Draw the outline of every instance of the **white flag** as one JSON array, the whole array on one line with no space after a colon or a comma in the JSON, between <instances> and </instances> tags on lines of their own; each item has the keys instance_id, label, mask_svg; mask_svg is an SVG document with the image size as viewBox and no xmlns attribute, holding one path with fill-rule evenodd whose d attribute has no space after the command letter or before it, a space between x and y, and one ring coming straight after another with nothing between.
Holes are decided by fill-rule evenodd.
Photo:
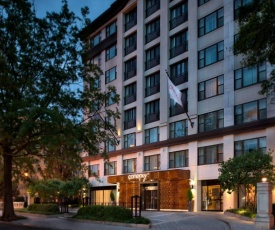
<instances>
[{"instance_id":1,"label":"white flag","mask_svg":"<svg viewBox=\"0 0 275 230\"><path fill-rule=\"evenodd\" d=\"M168 76L168 89L170 96L170 98L174 100L177 103L183 107L182 100L181 101L182 94L179 89L175 86L169 78Z\"/></svg>"}]
</instances>

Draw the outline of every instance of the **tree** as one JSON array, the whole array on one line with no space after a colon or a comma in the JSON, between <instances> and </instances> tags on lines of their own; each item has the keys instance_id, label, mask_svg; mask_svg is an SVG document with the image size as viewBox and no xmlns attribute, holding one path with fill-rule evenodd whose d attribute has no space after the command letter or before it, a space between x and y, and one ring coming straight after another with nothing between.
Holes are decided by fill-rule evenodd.
<instances>
[{"instance_id":1,"label":"tree","mask_svg":"<svg viewBox=\"0 0 275 230\"><path fill-rule=\"evenodd\" d=\"M271 65L275 65L275 19L274 15L275 7L275 0L254 0L250 3L240 8L238 21L239 25L239 30L238 37L234 45L234 52L238 54L244 54L243 64L248 66L265 61L269 61ZM258 93L264 94L269 93L272 85L275 83L275 70L272 70L270 80L262 82L262 90Z\"/></svg>"},{"instance_id":2,"label":"tree","mask_svg":"<svg viewBox=\"0 0 275 230\"><path fill-rule=\"evenodd\" d=\"M99 118L106 117L119 118L118 110L113 111L105 107L105 102L111 94L114 102L118 103L119 96L115 92L114 88L109 86L103 94L95 86L95 82L101 73L97 66L86 64L87 50L86 44L80 41L78 24L79 20L68 8L67 1L62 1L62 7L60 13L50 12L43 18L38 18L29 0L0 0L0 119L0 153L3 158L4 171L3 175L4 195L4 206L2 219L6 221L17 219L13 209L12 190L12 179L15 175L13 170L16 159L27 159L31 160L51 157L54 150L67 146L71 151L66 152L74 157L83 151L90 155L99 153L99 143L111 138L116 128L109 122ZM72 85L81 84L81 82L91 82L84 85L84 90L72 89ZM83 16L88 12L87 8L82 10ZM84 18L84 22L89 21Z\"/></svg>"},{"instance_id":3,"label":"tree","mask_svg":"<svg viewBox=\"0 0 275 230\"><path fill-rule=\"evenodd\" d=\"M221 188L225 190L230 194L235 191L237 192L243 188L245 189L244 193L249 194L249 193L253 193L254 199L253 203L255 204L256 193L252 192L256 187L257 183L260 182L263 177L266 177L270 182L274 182L274 167L272 163L272 159L271 152L264 154L259 150L255 150L245 153L244 155L232 158L224 162L220 163L218 171L220 173L218 178L221 184Z\"/></svg>"}]
</instances>

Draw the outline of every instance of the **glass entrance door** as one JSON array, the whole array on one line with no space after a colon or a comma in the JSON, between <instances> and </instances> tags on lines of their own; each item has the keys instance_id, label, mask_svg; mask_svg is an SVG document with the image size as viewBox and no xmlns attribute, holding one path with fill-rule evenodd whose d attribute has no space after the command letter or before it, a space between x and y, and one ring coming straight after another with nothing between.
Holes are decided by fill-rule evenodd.
<instances>
[{"instance_id":1,"label":"glass entrance door","mask_svg":"<svg viewBox=\"0 0 275 230\"><path fill-rule=\"evenodd\" d=\"M157 210L158 208L158 188L157 184L145 185L144 188L144 209L147 210Z\"/></svg>"},{"instance_id":2,"label":"glass entrance door","mask_svg":"<svg viewBox=\"0 0 275 230\"><path fill-rule=\"evenodd\" d=\"M222 196L223 194L218 183L218 181L214 180L212 181L202 181L202 210L205 211L222 211L223 209L223 198Z\"/></svg>"}]
</instances>

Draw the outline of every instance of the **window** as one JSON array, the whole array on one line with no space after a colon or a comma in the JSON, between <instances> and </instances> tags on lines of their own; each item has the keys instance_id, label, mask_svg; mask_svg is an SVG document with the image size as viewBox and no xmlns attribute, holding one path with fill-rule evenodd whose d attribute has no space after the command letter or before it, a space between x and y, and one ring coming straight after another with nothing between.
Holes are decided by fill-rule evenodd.
<instances>
[{"instance_id":1,"label":"window","mask_svg":"<svg viewBox=\"0 0 275 230\"><path fill-rule=\"evenodd\" d=\"M135 33L133 34L132 34L129 36L125 38L125 46L124 53L125 51L125 56L132 52L136 50L137 44L137 34Z\"/></svg>"},{"instance_id":2,"label":"window","mask_svg":"<svg viewBox=\"0 0 275 230\"><path fill-rule=\"evenodd\" d=\"M131 159L123 160L123 173L132 173L136 172L136 159L134 158L135 159Z\"/></svg>"},{"instance_id":3,"label":"window","mask_svg":"<svg viewBox=\"0 0 275 230\"><path fill-rule=\"evenodd\" d=\"M125 32L131 28L136 25L137 21L137 10L136 8L134 9L128 13L126 14L125 15Z\"/></svg>"},{"instance_id":4,"label":"window","mask_svg":"<svg viewBox=\"0 0 275 230\"><path fill-rule=\"evenodd\" d=\"M106 84L116 79L116 66L110 69L105 72L105 82Z\"/></svg>"},{"instance_id":5,"label":"window","mask_svg":"<svg viewBox=\"0 0 275 230\"><path fill-rule=\"evenodd\" d=\"M223 160L223 145L221 144L217 145L216 145L204 147L199 148L198 153L198 165L212 164L221 163Z\"/></svg>"},{"instance_id":6,"label":"window","mask_svg":"<svg viewBox=\"0 0 275 230\"><path fill-rule=\"evenodd\" d=\"M145 104L145 124L153 122L159 120L159 100L155 100Z\"/></svg>"},{"instance_id":7,"label":"window","mask_svg":"<svg viewBox=\"0 0 275 230\"><path fill-rule=\"evenodd\" d=\"M188 31L184 31L175 35L170 38L170 58L176 57L177 56L187 51L188 49Z\"/></svg>"},{"instance_id":8,"label":"window","mask_svg":"<svg viewBox=\"0 0 275 230\"><path fill-rule=\"evenodd\" d=\"M221 110L220 110L204 114L200 115L199 116L199 132L203 132L217 129L225 127L224 126L224 113L223 109Z\"/></svg>"},{"instance_id":9,"label":"window","mask_svg":"<svg viewBox=\"0 0 275 230\"><path fill-rule=\"evenodd\" d=\"M239 89L245 87L255 84L256 84L265 80L266 80L266 67L265 63L261 63L259 64L247 67L242 68L237 70L235 70L235 89Z\"/></svg>"},{"instance_id":10,"label":"window","mask_svg":"<svg viewBox=\"0 0 275 230\"><path fill-rule=\"evenodd\" d=\"M105 148L106 152L109 152L117 150L116 149L116 140L113 138L111 138L105 142Z\"/></svg>"},{"instance_id":11,"label":"window","mask_svg":"<svg viewBox=\"0 0 275 230\"><path fill-rule=\"evenodd\" d=\"M169 155L169 168L188 167L188 163L189 159L188 158L188 150L181 150L183 151L170 152Z\"/></svg>"},{"instance_id":12,"label":"window","mask_svg":"<svg viewBox=\"0 0 275 230\"><path fill-rule=\"evenodd\" d=\"M106 103L106 106L109 106L115 103L114 98L115 100L116 92L113 92L113 91L109 93Z\"/></svg>"},{"instance_id":13,"label":"window","mask_svg":"<svg viewBox=\"0 0 275 230\"><path fill-rule=\"evenodd\" d=\"M133 109L126 110L124 113L124 130L135 127L136 125L136 108L131 108Z\"/></svg>"},{"instance_id":14,"label":"window","mask_svg":"<svg viewBox=\"0 0 275 230\"><path fill-rule=\"evenodd\" d=\"M159 37L160 35L160 20L158 17L157 19L151 22L146 25L146 29L145 42L148 43L153 40Z\"/></svg>"},{"instance_id":15,"label":"window","mask_svg":"<svg viewBox=\"0 0 275 230\"><path fill-rule=\"evenodd\" d=\"M127 80L135 76L136 76L136 72L137 66L136 58L136 57L129 60L126 62L125 63L125 69L124 76L124 80Z\"/></svg>"},{"instance_id":16,"label":"window","mask_svg":"<svg viewBox=\"0 0 275 230\"><path fill-rule=\"evenodd\" d=\"M92 78L90 82L90 90L92 90L97 89L97 90L101 88L101 80L100 76L96 76Z\"/></svg>"},{"instance_id":17,"label":"window","mask_svg":"<svg viewBox=\"0 0 275 230\"><path fill-rule=\"evenodd\" d=\"M124 148L134 147L136 144L136 133L129 133L131 134L124 135Z\"/></svg>"},{"instance_id":18,"label":"window","mask_svg":"<svg viewBox=\"0 0 275 230\"><path fill-rule=\"evenodd\" d=\"M181 24L188 20L188 1L186 1L176 6L170 10L170 30L171 30Z\"/></svg>"},{"instance_id":19,"label":"window","mask_svg":"<svg viewBox=\"0 0 275 230\"><path fill-rule=\"evenodd\" d=\"M101 66L101 57L102 56L98 55L97 56L91 59L90 64L95 64L93 65Z\"/></svg>"},{"instance_id":20,"label":"window","mask_svg":"<svg viewBox=\"0 0 275 230\"><path fill-rule=\"evenodd\" d=\"M117 173L117 162L113 161L114 162L105 162L104 165L104 175L116 175Z\"/></svg>"},{"instance_id":21,"label":"window","mask_svg":"<svg viewBox=\"0 0 275 230\"><path fill-rule=\"evenodd\" d=\"M89 177L94 177L99 176L99 164L95 164L97 165L90 165L89 168Z\"/></svg>"},{"instance_id":22,"label":"window","mask_svg":"<svg viewBox=\"0 0 275 230\"><path fill-rule=\"evenodd\" d=\"M211 0L198 0L198 6L200 6L210 1Z\"/></svg>"},{"instance_id":23,"label":"window","mask_svg":"<svg viewBox=\"0 0 275 230\"><path fill-rule=\"evenodd\" d=\"M253 0L234 0L234 19L236 20L239 16L239 11L240 7L244 6L248 4L252 3Z\"/></svg>"},{"instance_id":24,"label":"window","mask_svg":"<svg viewBox=\"0 0 275 230\"><path fill-rule=\"evenodd\" d=\"M184 60L175 64L171 65L170 70L170 79L176 86L183 83L188 81L188 60Z\"/></svg>"},{"instance_id":25,"label":"window","mask_svg":"<svg viewBox=\"0 0 275 230\"><path fill-rule=\"evenodd\" d=\"M224 59L224 45L223 41L220 42L203 50L199 51L199 68L202 68Z\"/></svg>"},{"instance_id":26,"label":"window","mask_svg":"<svg viewBox=\"0 0 275 230\"><path fill-rule=\"evenodd\" d=\"M169 131L170 129L170 138L175 138L180 137L187 136L188 132L188 124L187 120L183 120L175 122L174 122L170 124Z\"/></svg>"},{"instance_id":27,"label":"window","mask_svg":"<svg viewBox=\"0 0 275 230\"><path fill-rule=\"evenodd\" d=\"M261 137L259 138L251 139L239 141L236 141L234 144L234 153L235 157L243 155L252 151L255 150L259 149L260 150L264 153L266 153L266 137Z\"/></svg>"},{"instance_id":28,"label":"window","mask_svg":"<svg viewBox=\"0 0 275 230\"><path fill-rule=\"evenodd\" d=\"M199 29L199 33L198 36L200 37L214 30L223 26L224 22L224 12L223 8L220 9L203 18L199 20L199 26L198 24Z\"/></svg>"},{"instance_id":29,"label":"window","mask_svg":"<svg viewBox=\"0 0 275 230\"><path fill-rule=\"evenodd\" d=\"M145 156L144 159L144 171L148 171L159 170L160 168L160 156L159 154L157 155L149 156Z\"/></svg>"},{"instance_id":30,"label":"window","mask_svg":"<svg viewBox=\"0 0 275 230\"><path fill-rule=\"evenodd\" d=\"M159 141L159 128L158 127L154 128L145 130L145 143L148 144L146 143L151 143Z\"/></svg>"},{"instance_id":31,"label":"window","mask_svg":"<svg viewBox=\"0 0 275 230\"><path fill-rule=\"evenodd\" d=\"M152 74L147 77L146 76L145 83L145 97L147 97L156 93L160 92L160 73L158 72L153 74Z\"/></svg>"},{"instance_id":32,"label":"window","mask_svg":"<svg viewBox=\"0 0 275 230\"><path fill-rule=\"evenodd\" d=\"M160 45L156 46L146 51L146 55L145 70L147 70L154 67L155 66L157 66L160 62L160 46L158 46Z\"/></svg>"},{"instance_id":33,"label":"window","mask_svg":"<svg viewBox=\"0 0 275 230\"><path fill-rule=\"evenodd\" d=\"M188 90L185 90L180 93L182 93L181 97L182 105L184 106L182 106L177 103L172 99L170 97L170 108L169 106L170 117L173 116L175 116L183 113L188 111Z\"/></svg>"},{"instance_id":34,"label":"window","mask_svg":"<svg viewBox=\"0 0 275 230\"><path fill-rule=\"evenodd\" d=\"M125 86L125 91L124 89L125 94L124 101L124 105L126 105L135 101L136 101L136 83L135 83Z\"/></svg>"},{"instance_id":35,"label":"window","mask_svg":"<svg viewBox=\"0 0 275 230\"><path fill-rule=\"evenodd\" d=\"M209 98L219 95L223 94L224 92L224 76L222 75L219 76L206 81L199 83L198 89L199 91L198 96L199 100L203 100Z\"/></svg>"},{"instance_id":36,"label":"window","mask_svg":"<svg viewBox=\"0 0 275 230\"><path fill-rule=\"evenodd\" d=\"M117 32L117 27L116 22L113 22L113 23L107 26L106 29L106 38L113 34Z\"/></svg>"},{"instance_id":37,"label":"window","mask_svg":"<svg viewBox=\"0 0 275 230\"><path fill-rule=\"evenodd\" d=\"M259 100L235 106L235 123L236 125L245 123L255 121L262 119L264 119L267 117L266 104L266 99L261 99L263 100Z\"/></svg>"},{"instance_id":38,"label":"window","mask_svg":"<svg viewBox=\"0 0 275 230\"><path fill-rule=\"evenodd\" d=\"M150 16L151 15L155 12L160 9L160 0L146 0L146 17Z\"/></svg>"},{"instance_id":39,"label":"window","mask_svg":"<svg viewBox=\"0 0 275 230\"><path fill-rule=\"evenodd\" d=\"M106 61L110 60L111 59L117 55L117 50L116 45L114 45L112 46L107 49L106 50Z\"/></svg>"},{"instance_id":40,"label":"window","mask_svg":"<svg viewBox=\"0 0 275 230\"><path fill-rule=\"evenodd\" d=\"M101 34L98 34L90 40L90 47L92 48L99 44L101 40Z\"/></svg>"}]
</instances>

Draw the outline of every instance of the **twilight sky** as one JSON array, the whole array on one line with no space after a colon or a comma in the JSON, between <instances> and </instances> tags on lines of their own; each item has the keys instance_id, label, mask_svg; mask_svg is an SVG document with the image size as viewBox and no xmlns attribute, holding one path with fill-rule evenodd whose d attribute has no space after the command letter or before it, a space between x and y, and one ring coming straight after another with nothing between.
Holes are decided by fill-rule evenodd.
<instances>
[{"instance_id":1,"label":"twilight sky","mask_svg":"<svg viewBox=\"0 0 275 230\"><path fill-rule=\"evenodd\" d=\"M85 6L88 6L90 10L89 19L93 20L106 10L115 0L68 0L68 3L70 10L74 11L75 14L81 16L81 11L80 9ZM61 8L61 6L62 0L34 0L36 7L37 16L45 16L46 11L50 12L55 11L59 12Z\"/></svg>"}]
</instances>

